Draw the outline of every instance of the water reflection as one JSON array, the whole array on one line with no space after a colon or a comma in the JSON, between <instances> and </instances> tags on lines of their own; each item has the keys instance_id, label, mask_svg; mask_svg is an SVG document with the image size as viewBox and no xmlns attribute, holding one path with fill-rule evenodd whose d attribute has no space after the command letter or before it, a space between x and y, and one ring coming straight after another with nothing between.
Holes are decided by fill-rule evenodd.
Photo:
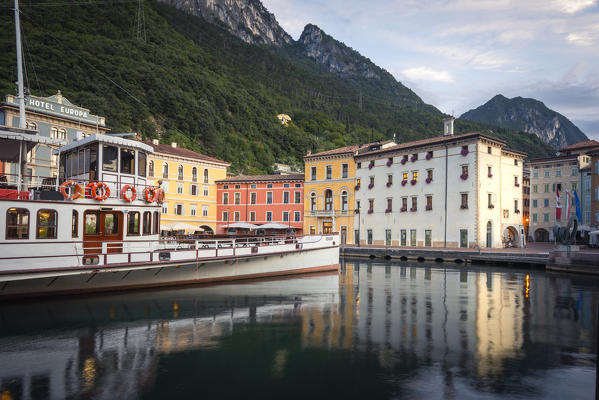
<instances>
[{"instance_id":1,"label":"water reflection","mask_svg":"<svg viewBox=\"0 0 599 400\"><path fill-rule=\"evenodd\" d=\"M575 278L542 272L452 265L378 264L354 260L342 261L340 273L288 279L206 287L193 287L115 295L0 304L0 389L3 399L181 397L240 397L258 393L263 397L345 397L472 398L504 396L593 398L594 387L599 281L591 277Z\"/></svg>"}]
</instances>

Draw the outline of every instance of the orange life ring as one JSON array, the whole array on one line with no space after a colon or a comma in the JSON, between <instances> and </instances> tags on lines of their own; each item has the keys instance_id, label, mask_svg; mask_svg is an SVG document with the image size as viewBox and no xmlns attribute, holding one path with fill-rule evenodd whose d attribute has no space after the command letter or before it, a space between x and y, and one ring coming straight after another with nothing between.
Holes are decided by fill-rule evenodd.
<instances>
[{"instance_id":1,"label":"orange life ring","mask_svg":"<svg viewBox=\"0 0 599 400\"><path fill-rule=\"evenodd\" d=\"M134 201L136 198L137 193L135 187L131 185L125 185L122 190L121 192L121 196L125 201L130 202ZM128 196L128 191L131 190L131 196Z\"/></svg>"},{"instance_id":2,"label":"orange life ring","mask_svg":"<svg viewBox=\"0 0 599 400\"><path fill-rule=\"evenodd\" d=\"M144 190L144 196L147 203L152 203L156 201L158 197L158 194L155 187L146 187Z\"/></svg>"},{"instance_id":3,"label":"orange life ring","mask_svg":"<svg viewBox=\"0 0 599 400\"><path fill-rule=\"evenodd\" d=\"M96 182L89 182L85 187L85 196L83 197L89 197L94 198L95 194L96 186Z\"/></svg>"},{"instance_id":4,"label":"orange life ring","mask_svg":"<svg viewBox=\"0 0 599 400\"><path fill-rule=\"evenodd\" d=\"M163 189L161 188L159 188L156 190L157 194L157 200L156 200L158 204L162 204L164 202L165 198L165 193Z\"/></svg>"},{"instance_id":5,"label":"orange life ring","mask_svg":"<svg viewBox=\"0 0 599 400\"><path fill-rule=\"evenodd\" d=\"M83 193L83 188L79 183L72 181L64 181L66 182L62 183L59 189L61 193L65 198L70 200L74 200L80 197ZM74 186L74 191L73 189L71 193L67 193L67 187L71 187Z\"/></svg>"},{"instance_id":6,"label":"orange life ring","mask_svg":"<svg viewBox=\"0 0 599 400\"><path fill-rule=\"evenodd\" d=\"M109 186L105 183L101 182L98 182L94 184L93 189L91 193L91 197L95 198L96 200L103 201L107 199L110 195L110 190ZM102 189L104 194L100 195L98 193L98 189Z\"/></svg>"}]
</instances>

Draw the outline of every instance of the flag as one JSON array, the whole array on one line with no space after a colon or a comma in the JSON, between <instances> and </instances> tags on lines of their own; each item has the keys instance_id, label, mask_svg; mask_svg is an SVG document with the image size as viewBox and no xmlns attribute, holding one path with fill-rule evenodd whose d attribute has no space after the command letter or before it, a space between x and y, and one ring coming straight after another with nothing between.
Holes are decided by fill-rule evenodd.
<instances>
[{"instance_id":1,"label":"flag","mask_svg":"<svg viewBox=\"0 0 599 400\"><path fill-rule=\"evenodd\" d=\"M581 206L579 198L575 189L574 191L574 197L576 209L576 215L579 222L582 220L581 215Z\"/></svg>"},{"instance_id":2,"label":"flag","mask_svg":"<svg viewBox=\"0 0 599 400\"><path fill-rule=\"evenodd\" d=\"M566 190L565 199L564 198L565 211L564 209L565 218L568 222L570 215L570 207L571 203L570 196L569 192Z\"/></svg>"},{"instance_id":3,"label":"flag","mask_svg":"<svg viewBox=\"0 0 599 400\"><path fill-rule=\"evenodd\" d=\"M562 208L561 204L559 191L559 187L557 188L556 189L556 220L560 220L561 218L561 212Z\"/></svg>"}]
</instances>

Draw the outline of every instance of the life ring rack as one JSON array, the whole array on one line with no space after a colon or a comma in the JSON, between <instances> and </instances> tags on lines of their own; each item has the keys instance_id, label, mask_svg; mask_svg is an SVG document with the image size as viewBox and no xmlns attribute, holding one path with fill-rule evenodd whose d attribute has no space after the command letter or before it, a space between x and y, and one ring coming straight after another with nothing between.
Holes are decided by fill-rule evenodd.
<instances>
[{"instance_id":1,"label":"life ring rack","mask_svg":"<svg viewBox=\"0 0 599 400\"><path fill-rule=\"evenodd\" d=\"M74 200L82 196L84 192L82 185L74 181L66 181L61 184L59 189L61 194L67 199ZM67 188L72 188L70 187L74 188L69 192L67 192Z\"/></svg>"},{"instance_id":2,"label":"life ring rack","mask_svg":"<svg viewBox=\"0 0 599 400\"><path fill-rule=\"evenodd\" d=\"M110 189L108 185L106 183L102 182L95 182L90 192L90 196L97 200L102 201L106 200L110 195ZM98 194L98 189L102 190L102 194Z\"/></svg>"},{"instance_id":3,"label":"life ring rack","mask_svg":"<svg viewBox=\"0 0 599 400\"><path fill-rule=\"evenodd\" d=\"M121 191L121 196L124 200L128 202L132 202L136 199L137 195L137 191L133 185L124 185ZM129 195L129 191L131 191L131 195Z\"/></svg>"}]
</instances>

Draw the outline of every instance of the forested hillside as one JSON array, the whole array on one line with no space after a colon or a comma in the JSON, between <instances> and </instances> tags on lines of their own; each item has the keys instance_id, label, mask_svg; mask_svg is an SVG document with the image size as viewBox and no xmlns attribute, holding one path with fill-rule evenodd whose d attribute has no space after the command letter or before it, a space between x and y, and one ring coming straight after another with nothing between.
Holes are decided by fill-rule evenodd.
<instances>
[{"instance_id":1,"label":"forested hillside","mask_svg":"<svg viewBox=\"0 0 599 400\"><path fill-rule=\"evenodd\" d=\"M433 107L418 101L406 102L363 80L347 79L329 72L290 47L283 49L247 44L215 25L155 1L145 1L146 41L136 39L133 30L137 2L57 2L21 2L28 86L34 95L48 96L59 90L73 102L88 108L95 114L106 116L107 124L114 131L139 131L146 138L159 138L164 142L176 141L185 147L232 162L233 171L251 173L268 172L274 162L300 163L307 150L317 151L376 139L391 138L395 132L401 142L441 134L443 115ZM0 94L15 93L16 74L13 15L10 7L2 6L0 21L5 30L0 38ZM513 147L540 156L552 151L532 134L513 135L506 130L498 132ZM498 130L489 126L457 120L456 132ZM287 127L282 126L275 117L280 113L288 113L294 121Z\"/></svg>"}]
</instances>

